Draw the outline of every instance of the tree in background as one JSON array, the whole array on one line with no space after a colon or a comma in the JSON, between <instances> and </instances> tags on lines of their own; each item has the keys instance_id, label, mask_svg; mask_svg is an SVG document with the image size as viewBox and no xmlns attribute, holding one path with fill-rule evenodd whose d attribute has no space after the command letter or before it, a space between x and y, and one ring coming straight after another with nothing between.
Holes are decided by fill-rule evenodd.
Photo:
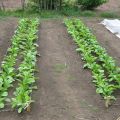
<instances>
[{"instance_id":1,"label":"tree in background","mask_svg":"<svg viewBox=\"0 0 120 120\"><path fill-rule=\"evenodd\" d=\"M61 9L63 5L64 6L70 6L68 7L80 5L82 8L87 9L93 9L103 4L104 3L105 3L109 0L29 0L29 2L35 3L33 4L39 7L39 9L43 9L47 10L52 9L50 10L57 9Z\"/></svg>"},{"instance_id":2,"label":"tree in background","mask_svg":"<svg viewBox=\"0 0 120 120\"><path fill-rule=\"evenodd\" d=\"M69 6L73 6L76 5L78 0L64 0L64 3Z\"/></svg>"},{"instance_id":3,"label":"tree in background","mask_svg":"<svg viewBox=\"0 0 120 120\"><path fill-rule=\"evenodd\" d=\"M39 9L51 10L54 9L61 9L63 0L29 0L30 3L34 4L34 5L39 7Z\"/></svg>"},{"instance_id":4,"label":"tree in background","mask_svg":"<svg viewBox=\"0 0 120 120\"><path fill-rule=\"evenodd\" d=\"M104 3L105 3L109 0L78 0L78 3L83 7L81 8L88 9L93 9L103 4Z\"/></svg>"},{"instance_id":5,"label":"tree in background","mask_svg":"<svg viewBox=\"0 0 120 120\"><path fill-rule=\"evenodd\" d=\"M25 0L21 0L22 9L24 10L25 8Z\"/></svg>"}]
</instances>

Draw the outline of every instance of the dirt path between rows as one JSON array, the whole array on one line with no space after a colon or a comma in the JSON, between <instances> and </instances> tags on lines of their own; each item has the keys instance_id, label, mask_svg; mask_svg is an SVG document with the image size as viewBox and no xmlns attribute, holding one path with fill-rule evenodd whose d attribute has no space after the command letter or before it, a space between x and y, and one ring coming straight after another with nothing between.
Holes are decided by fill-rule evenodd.
<instances>
[{"instance_id":1,"label":"dirt path between rows","mask_svg":"<svg viewBox=\"0 0 120 120\"><path fill-rule=\"evenodd\" d=\"M15 30L17 26L17 20L12 18L9 18L7 19L4 18L0 20L0 64L2 62L3 58L7 51L7 50L11 43L11 38L14 33Z\"/></svg>"},{"instance_id":2,"label":"dirt path between rows","mask_svg":"<svg viewBox=\"0 0 120 120\"><path fill-rule=\"evenodd\" d=\"M49 20L41 23L39 31L39 38L38 45L39 43L39 48L38 50L41 55L41 56L38 60L37 66L38 68L38 74L37 74L39 78L37 81L38 90L34 92L33 97L33 98L36 102L32 105L32 109L30 113L25 113L18 115L16 111L0 112L0 120L115 120L118 118L120 110L119 109L119 105L116 106L115 104L111 107L109 109L105 109L103 99L97 94L96 94L94 85L91 81L92 77L91 76L91 72L83 69L83 67L82 69L83 63L79 54L77 54L75 50L76 46L74 42L70 36L68 34L66 28L62 22L63 21L57 20Z\"/></svg>"}]
</instances>

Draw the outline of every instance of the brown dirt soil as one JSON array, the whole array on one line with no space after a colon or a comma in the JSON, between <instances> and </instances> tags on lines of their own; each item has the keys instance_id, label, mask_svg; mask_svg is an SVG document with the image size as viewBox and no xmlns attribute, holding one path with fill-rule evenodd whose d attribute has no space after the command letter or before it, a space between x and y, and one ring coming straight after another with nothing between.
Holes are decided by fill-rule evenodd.
<instances>
[{"instance_id":1,"label":"brown dirt soil","mask_svg":"<svg viewBox=\"0 0 120 120\"><path fill-rule=\"evenodd\" d=\"M117 11L118 12L119 11L120 13L120 0L108 0L108 2L104 4L99 7L98 6L98 10L103 11Z\"/></svg>"},{"instance_id":2,"label":"brown dirt soil","mask_svg":"<svg viewBox=\"0 0 120 120\"><path fill-rule=\"evenodd\" d=\"M106 109L104 106L104 101L100 95L96 94L94 85L91 81L92 79L91 72L82 68L83 64L81 60L81 56L75 52L76 47L75 43L67 32L66 28L63 23L59 20L48 20L41 23L39 34L39 42L38 40L39 48L38 50L41 55L37 62L38 72L37 76L40 78L37 81L38 90L33 93L33 98L36 102L32 106L31 112L27 113L25 112L19 115L16 111L0 111L0 120L116 120L119 116L120 111L119 109L120 103L119 99L110 108ZM93 31L97 36L98 39L103 47L105 47L111 55L119 60L120 52L119 54L120 48L119 49L120 42L117 38L110 34L102 25L98 25L98 20L85 20L86 24L91 27ZM6 29L7 33L5 35L10 38L10 29ZM2 36L2 31L4 35L3 28L0 32L0 36ZM4 39L9 42L8 38ZM6 48L4 47L1 49L7 49L7 45ZM6 45L8 42L3 43ZM120 95L116 95L120 98ZM3 52L0 53L3 54Z\"/></svg>"},{"instance_id":3,"label":"brown dirt soil","mask_svg":"<svg viewBox=\"0 0 120 120\"><path fill-rule=\"evenodd\" d=\"M10 40L13 34L14 34L14 30L15 30L17 26L17 22L16 19L10 18L6 19L4 17L2 21L2 19L0 19L0 63L3 59L3 58L7 51L7 49L10 45L11 41Z\"/></svg>"}]
</instances>

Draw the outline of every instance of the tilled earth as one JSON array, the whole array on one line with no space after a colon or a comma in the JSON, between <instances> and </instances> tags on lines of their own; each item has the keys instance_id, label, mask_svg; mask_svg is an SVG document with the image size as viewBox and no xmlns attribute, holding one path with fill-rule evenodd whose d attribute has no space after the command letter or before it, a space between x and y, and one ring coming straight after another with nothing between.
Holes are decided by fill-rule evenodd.
<instances>
[{"instance_id":1,"label":"tilled earth","mask_svg":"<svg viewBox=\"0 0 120 120\"><path fill-rule=\"evenodd\" d=\"M98 10L103 11L114 11L119 12L120 10L120 0L108 0L108 2L104 4L99 7L98 6Z\"/></svg>"},{"instance_id":2,"label":"tilled earth","mask_svg":"<svg viewBox=\"0 0 120 120\"><path fill-rule=\"evenodd\" d=\"M104 101L100 95L96 94L94 85L92 81L91 71L83 69L83 63L81 60L81 56L75 51L76 47L75 43L67 32L66 28L61 20L45 20L47 21L42 21L38 32L39 36L39 40L38 42L39 46L38 51L41 55L38 59L37 66L38 70L37 74L38 78L37 82L38 90L34 92L32 96L35 101L32 106L31 112L29 113L25 112L19 115L16 111L12 111L11 109L3 111L0 111L0 120L115 120L119 117L120 109L120 94L116 92L117 100L110 108L106 109L104 106ZM84 20L87 25L91 28L92 32L96 35L98 40L102 46L106 48L109 54L114 57L119 65L120 55L120 40L109 32L103 26L98 24L101 21L97 20ZM3 60L4 52L5 54L10 43L10 39L12 36L17 24L16 20L10 20L0 22L0 62Z\"/></svg>"}]
</instances>

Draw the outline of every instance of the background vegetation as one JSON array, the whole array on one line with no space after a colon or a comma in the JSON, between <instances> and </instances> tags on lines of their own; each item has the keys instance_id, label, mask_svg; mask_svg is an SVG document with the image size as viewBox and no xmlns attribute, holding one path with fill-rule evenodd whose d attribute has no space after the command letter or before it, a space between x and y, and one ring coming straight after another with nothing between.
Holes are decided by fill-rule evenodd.
<instances>
[{"instance_id":1,"label":"background vegetation","mask_svg":"<svg viewBox=\"0 0 120 120\"><path fill-rule=\"evenodd\" d=\"M81 16L86 17L95 17L112 18L120 18L120 14L114 11L105 11L97 12L95 8L109 1L107 0L21 0L21 8L16 10L8 10L4 5L4 0L2 0L0 3L1 3L0 18L6 17L7 16L24 17L32 17L49 18L54 18L71 17L77 17Z\"/></svg>"}]
</instances>

